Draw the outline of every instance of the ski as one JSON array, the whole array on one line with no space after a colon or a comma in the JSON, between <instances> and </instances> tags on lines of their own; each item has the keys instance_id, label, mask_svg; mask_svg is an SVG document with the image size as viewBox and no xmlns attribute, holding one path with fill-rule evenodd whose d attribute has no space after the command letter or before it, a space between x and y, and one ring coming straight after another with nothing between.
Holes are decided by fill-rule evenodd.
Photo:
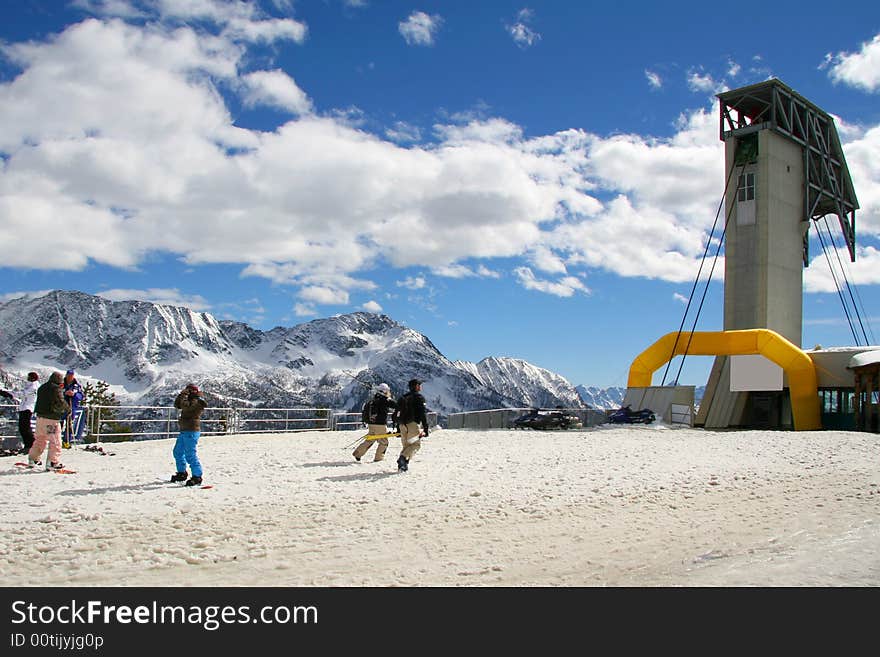
<instances>
[{"instance_id":1,"label":"ski","mask_svg":"<svg viewBox=\"0 0 880 657\"><path fill-rule=\"evenodd\" d=\"M76 471L64 468L60 469L42 468L43 466L37 466L22 462L17 462L13 465L20 467L31 470L37 471L41 471L52 472L58 474L76 474ZM43 470L37 470L37 468L41 468Z\"/></svg>"},{"instance_id":2,"label":"ski","mask_svg":"<svg viewBox=\"0 0 880 657\"><path fill-rule=\"evenodd\" d=\"M376 440L384 438L393 437L399 437L401 433L397 432L392 433L378 434L368 434L362 437L360 440Z\"/></svg>"}]
</instances>

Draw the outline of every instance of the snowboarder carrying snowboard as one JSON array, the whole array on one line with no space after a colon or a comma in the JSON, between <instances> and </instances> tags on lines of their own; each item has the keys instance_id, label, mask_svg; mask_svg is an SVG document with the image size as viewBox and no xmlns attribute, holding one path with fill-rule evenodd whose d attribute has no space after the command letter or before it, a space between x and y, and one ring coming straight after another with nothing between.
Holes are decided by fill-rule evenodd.
<instances>
[{"instance_id":1,"label":"snowboarder carrying snowboard","mask_svg":"<svg viewBox=\"0 0 880 657\"><path fill-rule=\"evenodd\" d=\"M171 478L171 482L186 481L186 486L197 486L202 484L203 470L197 455L197 445L200 435L200 417L207 404L196 384L190 383L175 397L174 406L180 410L178 421L180 430L173 451L177 471ZM187 481L187 464L190 468L192 475Z\"/></svg>"},{"instance_id":2,"label":"snowboarder carrying snowboard","mask_svg":"<svg viewBox=\"0 0 880 657\"><path fill-rule=\"evenodd\" d=\"M368 436L380 435L387 433L386 423L389 409L396 409L396 403L391 397L390 387L386 383L382 383L377 386L377 390L372 399L367 402L364 409L363 421L368 425ZM374 442L377 445L374 462L382 461L388 446L388 438L366 439L353 451L354 458L359 462Z\"/></svg>"}]
</instances>

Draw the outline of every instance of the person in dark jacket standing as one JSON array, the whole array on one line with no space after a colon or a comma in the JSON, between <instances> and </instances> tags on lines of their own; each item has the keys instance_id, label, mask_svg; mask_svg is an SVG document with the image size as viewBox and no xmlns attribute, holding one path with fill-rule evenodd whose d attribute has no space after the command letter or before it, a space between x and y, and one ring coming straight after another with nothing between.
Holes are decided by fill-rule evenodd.
<instances>
[{"instance_id":1,"label":"person in dark jacket standing","mask_svg":"<svg viewBox=\"0 0 880 657\"><path fill-rule=\"evenodd\" d=\"M43 452L48 443L48 462L47 469L61 470L64 465L60 462L61 448L61 419L69 409L64 397L62 388L63 378L61 372L53 372L48 381L38 388L35 406L36 422L35 440L28 454L28 464L32 466L40 464Z\"/></svg>"},{"instance_id":2,"label":"person in dark jacket standing","mask_svg":"<svg viewBox=\"0 0 880 657\"><path fill-rule=\"evenodd\" d=\"M180 430L173 451L177 471L171 478L172 482L186 481L187 486L201 485L202 481L203 470L197 454L197 445L200 435L200 417L207 404L196 384L190 383L175 398L174 405L180 412L178 420ZM187 464L190 468L192 475L187 481Z\"/></svg>"},{"instance_id":3,"label":"person in dark jacket standing","mask_svg":"<svg viewBox=\"0 0 880 657\"><path fill-rule=\"evenodd\" d=\"M397 401L396 419L400 429L402 449L397 462L399 472L407 472L410 460L421 447L420 438L428 436L429 431L425 398L420 394L422 381L418 379L411 379L408 384L409 391Z\"/></svg>"},{"instance_id":4,"label":"person in dark jacket standing","mask_svg":"<svg viewBox=\"0 0 880 657\"><path fill-rule=\"evenodd\" d=\"M388 433L386 425L389 409L396 409L396 403L391 397L390 387L386 383L382 383L377 386L377 390L370 402L370 420L367 425L369 437ZM388 446L388 437L378 439L372 438L365 439L353 452L354 458L359 462L375 442L376 448L374 462L382 461Z\"/></svg>"}]
</instances>

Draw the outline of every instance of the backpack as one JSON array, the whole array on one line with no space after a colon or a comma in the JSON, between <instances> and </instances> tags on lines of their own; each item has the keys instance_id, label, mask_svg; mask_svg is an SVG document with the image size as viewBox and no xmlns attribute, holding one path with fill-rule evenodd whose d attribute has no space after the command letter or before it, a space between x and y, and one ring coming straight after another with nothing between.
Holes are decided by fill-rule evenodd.
<instances>
[{"instance_id":1,"label":"backpack","mask_svg":"<svg viewBox=\"0 0 880 657\"><path fill-rule=\"evenodd\" d=\"M413 421L412 399L409 393L407 393L400 397L397 402L397 407L395 412L397 420L399 424L407 424Z\"/></svg>"}]
</instances>

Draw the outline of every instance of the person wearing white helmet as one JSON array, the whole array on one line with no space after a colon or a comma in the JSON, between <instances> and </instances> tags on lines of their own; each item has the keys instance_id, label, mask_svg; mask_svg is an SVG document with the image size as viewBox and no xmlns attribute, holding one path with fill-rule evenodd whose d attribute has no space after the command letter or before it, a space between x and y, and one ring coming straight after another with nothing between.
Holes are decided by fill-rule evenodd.
<instances>
[{"instance_id":1,"label":"person wearing white helmet","mask_svg":"<svg viewBox=\"0 0 880 657\"><path fill-rule=\"evenodd\" d=\"M390 387L386 383L382 383L377 386L374 396L365 404L363 418L368 427L368 436L353 452L354 458L359 462L375 442L376 446L374 462L383 461L388 445L388 437L375 439L369 438L369 436L382 435L388 432L386 426L389 410L396 408L396 404L391 395Z\"/></svg>"}]
</instances>

